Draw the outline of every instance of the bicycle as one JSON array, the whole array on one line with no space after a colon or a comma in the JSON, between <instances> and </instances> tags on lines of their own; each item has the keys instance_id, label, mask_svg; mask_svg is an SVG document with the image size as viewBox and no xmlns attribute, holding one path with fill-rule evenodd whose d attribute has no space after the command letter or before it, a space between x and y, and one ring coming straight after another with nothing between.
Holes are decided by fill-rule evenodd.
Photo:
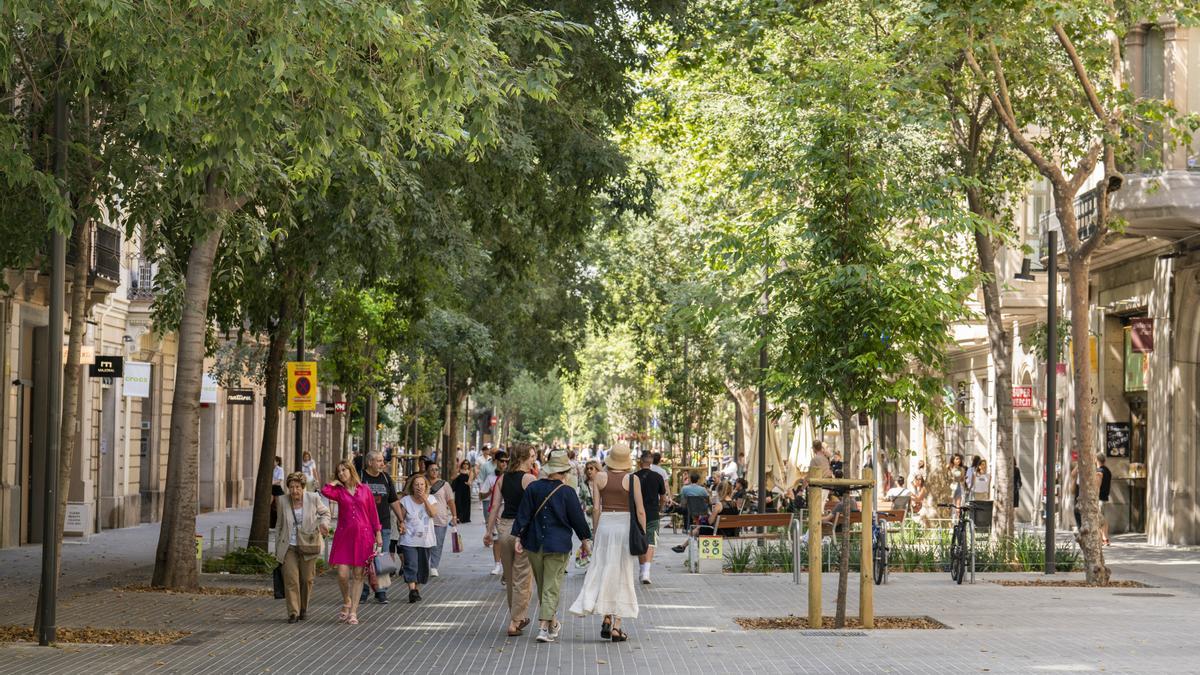
<instances>
[{"instance_id":1,"label":"bicycle","mask_svg":"<svg viewBox=\"0 0 1200 675\"><path fill-rule=\"evenodd\" d=\"M954 526L950 547L950 571L952 580L961 585L965 576L965 570L967 555L967 529L970 523L969 511L974 510L974 504L959 507L953 504L938 504L937 506L959 511L959 517Z\"/></svg>"},{"instance_id":2,"label":"bicycle","mask_svg":"<svg viewBox=\"0 0 1200 675\"><path fill-rule=\"evenodd\" d=\"M886 528L876 513L872 523L872 544L873 574L875 586L883 584L887 577L888 569L889 548L887 544Z\"/></svg>"}]
</instances>

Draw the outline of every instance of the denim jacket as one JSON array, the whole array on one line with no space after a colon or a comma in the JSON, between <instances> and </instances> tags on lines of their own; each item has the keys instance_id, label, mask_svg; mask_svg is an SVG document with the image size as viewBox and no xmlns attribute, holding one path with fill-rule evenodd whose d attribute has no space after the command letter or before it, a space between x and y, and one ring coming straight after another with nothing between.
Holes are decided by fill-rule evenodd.
<instances>
[{"instance_id":1,"label":"denim jacket","mask_svg":"<svg viewBox=\"0 0 1200 675\"><path fill-rule=\"evenodd\" d=\"M591 532L576 491L558 480L540 479L530 484L524 493L511 533L520 539L525 550L543 553L569 553L572 548L572 532L582 541L591 538ZM546 501L535 519L533 514Z\"/></svg>"}]
</instances>

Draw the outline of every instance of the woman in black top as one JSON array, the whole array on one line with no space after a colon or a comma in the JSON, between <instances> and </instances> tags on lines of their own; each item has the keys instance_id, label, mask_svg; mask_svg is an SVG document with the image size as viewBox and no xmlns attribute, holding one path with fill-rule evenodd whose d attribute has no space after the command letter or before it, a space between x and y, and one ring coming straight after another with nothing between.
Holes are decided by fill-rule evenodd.
<instances>
[{"instance_id":1,"label":"woman in black top","mask_svg":"<svg viewBox=\"0 0 1200 675\"><path fill-rule=\"evenodd\" d=\"M532 446L523 445L512 448L509 464L511 470L501 476L498 482L497 494L493 502L484 537L484 546L492 546L492 533L498 526L499 538L496 543L499 550L503 571L502 579L506 587L510 618L507 634L512 637L519 636L530 622L528 614L533 585L532 569L525 553L516 551L517 539L512 533L515 518L526 488L536 479L529 471L533 461Z\"/></svg>"},{"instance_id":2,"label":"woman in black top","mask_svg":"<svg viewBox=\"0 0 1200 675\"><path fill-rule=\"evenodd\" d=\"M451 485L455 498L455 506L459 519L459 523L470 523L471 494L470 485L474 479L474 473L472 465L467 461L462 461L459 466L459 472L452 481Z\"/></svg>"}]
</instances>

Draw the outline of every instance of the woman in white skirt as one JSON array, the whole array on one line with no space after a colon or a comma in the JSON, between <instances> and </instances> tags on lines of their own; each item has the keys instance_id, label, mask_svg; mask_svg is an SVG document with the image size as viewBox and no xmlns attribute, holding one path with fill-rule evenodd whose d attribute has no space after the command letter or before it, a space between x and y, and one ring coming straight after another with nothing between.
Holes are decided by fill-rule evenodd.
<instances>
[{"instance_id":1,"label":"woman in white skirt","mask_svg":"<svg viewBox=\"0 0 1200 675\"><path fill-rule=\"evenodd\" d=\"M638 558L629 552L630 514L629 510L631 489L639 523L645 529L645 514L638 480L632 473L631 451L627 443L620 442L613 446L605 460L606 470L596 473L592 480L592 527L594 534L593 554L580 593L569 611L578 616L602 614L601 638L619 643L629 638L621 628L621 617L637 618L638 606L635 590L638 579Z\"/></svg>"}]
</instances>

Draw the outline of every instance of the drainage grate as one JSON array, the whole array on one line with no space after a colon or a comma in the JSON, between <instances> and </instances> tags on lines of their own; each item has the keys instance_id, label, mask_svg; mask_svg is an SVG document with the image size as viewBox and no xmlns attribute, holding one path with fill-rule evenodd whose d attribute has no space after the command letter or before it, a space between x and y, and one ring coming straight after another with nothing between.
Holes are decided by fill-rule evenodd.
<instances>
[{"instance_id":1,"label":"drainage grate","mask_svg":"<svg viewBox=\"0 0 1200 675\"><path fill-rule=\"evenodd\" d=\"M222 631L198 631L170 644L173 646L196 646L204 644L223 635Z\"/></svg>"},{"instance_id":2,"label":"drainage grate","mask_svg":"<svg viewBox=\"0 0 1200 675\"><path fill-rule=\"evenodd\" d=\"M821 637L866 637L866 633L861 631L816 630L801 630L800 633L802 636Z\"/></svg>"},{"instance_id":3,"label":"drainage grate","mask_svg":"<svg viewBox=\"0 0 1200 675\"><path fill-rule=\"evenodd\" d=\"M1128 592L1117 592L1112 594L1115 596L1132 597L1175 597L1175 594L1148 592L1150 593Z\"/></svg>"}]
</instances>

